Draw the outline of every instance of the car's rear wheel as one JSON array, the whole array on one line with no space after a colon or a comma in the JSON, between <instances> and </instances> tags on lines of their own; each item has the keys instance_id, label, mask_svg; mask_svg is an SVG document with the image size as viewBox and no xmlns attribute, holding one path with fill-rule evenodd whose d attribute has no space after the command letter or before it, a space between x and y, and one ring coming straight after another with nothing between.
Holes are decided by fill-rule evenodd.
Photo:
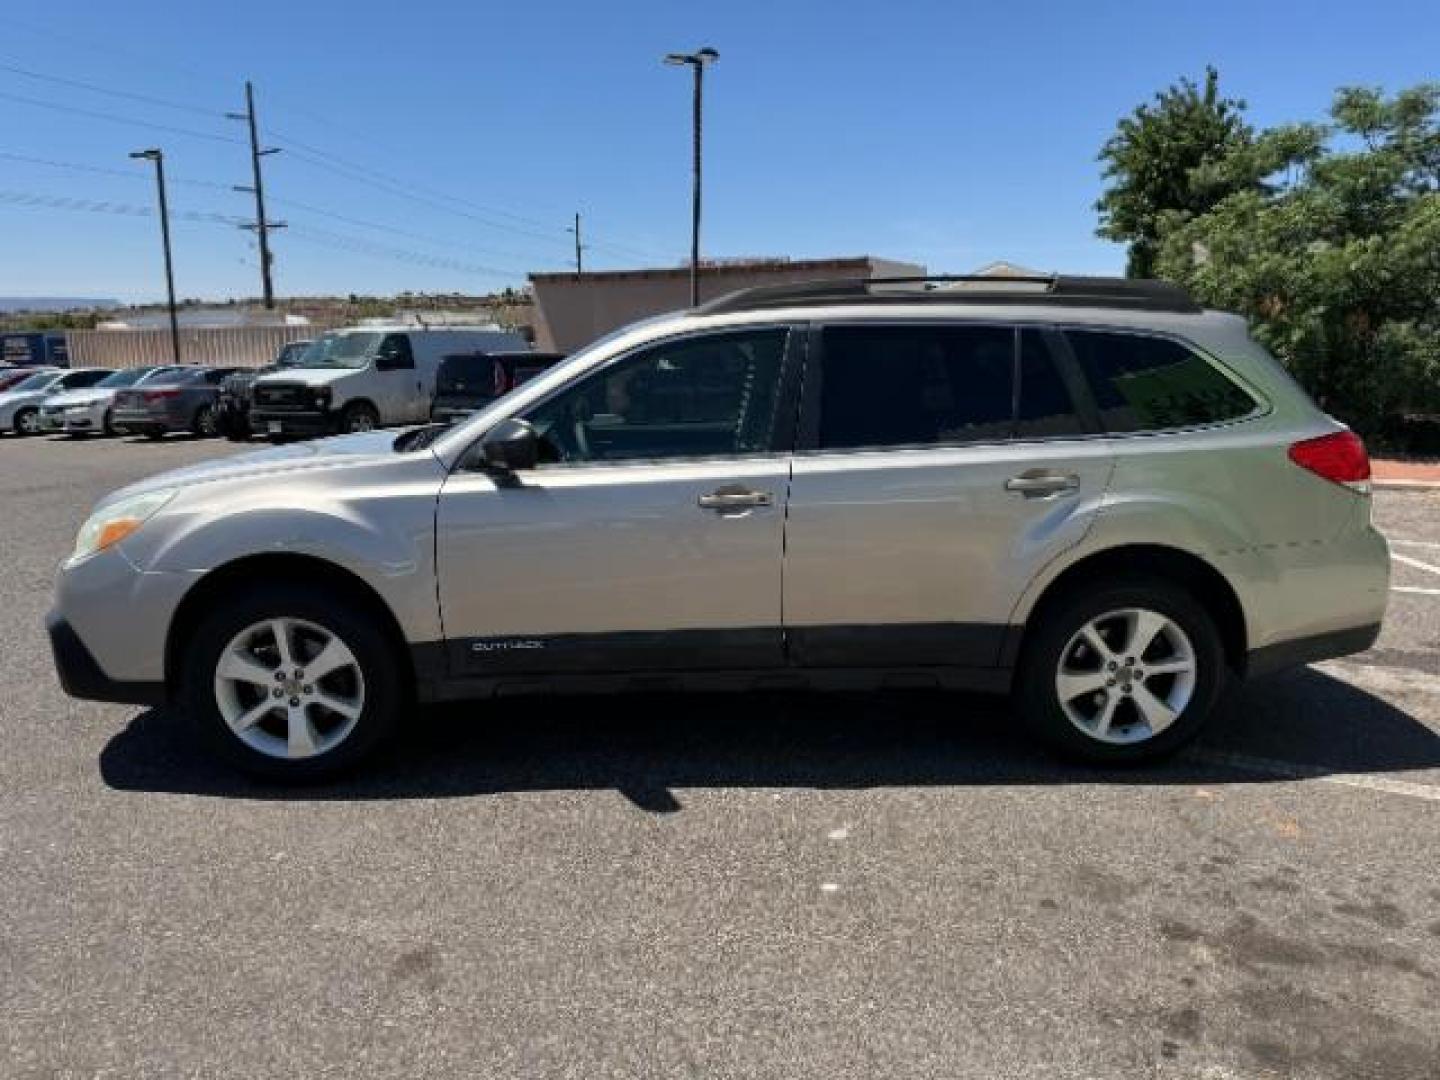
<instances>
[{"instance_id":1,"label":"car's rear wheel","mask_svg":"<svg viewBox=\"0 0 1440 1080\"><path fill-rule=\"evenodd\" d=\"M343 433L355 433L373 430L378 427L380 418L374 407L362 402L353 402L343 409L340 420L340 428Z\"/></svg>"},{"instance_id":2,"label":"car's rear wheel","mask_svg":"<svg viewBox=\"0 0 1440 1080\"><path fill-rule=\"evenodd\" d=\"M218 433L215 411L211 405L203 405L198 409L193 418L191 428L193 434L198 437L215 437Z\"/></svg>"},{"instance_id":3,"label":"car's rear wheel","mask_svg":"<svg viewBox=\"0 0 1440 1080\"><path fill-rule=\"evenodd\" d=\"M18 411L14 417L13 424L16 434L25 436L38 434L40 430L40 421L38 409L33 408L26 408Z\"/></svg>"},{"instance_id":4,"label":"car's rear wheel","mask_svg":"<svg viewBox=\"0 0 1440 1080\"><path fill-rule=\"evenodd\" d=\"M201 737L211 748L243 770L270 780L302 782L327 778L349 768L374 749L393 728L403 695L387 639L368 614L328 591L296 585L287 589L267 588L231 598L200 623L184 661L182 700Z\"/></svg>"},{"instance_id":5,"label":"car's rear wheel","mask_svg":"<svg viewBox=\"0 0 1440 1080\"><path fill-rule=\"evenodd\" d=\"M1119 764L1153 760L1174 752L1197 735L1217 703L1227 677L1222 641L1213 617L1192 594L1165 581L1151 580L1082 588L1036 614L1037 623L1024 648L1017 685L1021 713L1030 726L1061 751L1088 761Z\"/></svg>"}]
</instances>

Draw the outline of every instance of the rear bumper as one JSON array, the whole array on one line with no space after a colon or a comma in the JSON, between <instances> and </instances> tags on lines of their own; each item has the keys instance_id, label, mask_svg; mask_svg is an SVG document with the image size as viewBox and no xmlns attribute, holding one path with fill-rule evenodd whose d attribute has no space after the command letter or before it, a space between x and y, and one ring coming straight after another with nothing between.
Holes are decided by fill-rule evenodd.
<instances>
[{"instance_id":1,"label":"rear bumper","mask_svg":"<svg viewBox=\"0 0 1440 1080\"><path fill-rule=\"evenodd\" d=\"M164 682L128 682L115 680L107 676L72 626L55 610L46 617L46 624L57 673L63 690L71 697L87 700L144 705L161 705L166 699Z\"/></svg>"},{"instance_id":2,"label":"rear bumper","mask_svg":"<svg viewBox=\"0 0 1440 1080\"><path fill-rule=\"evenodd\" d=\"M1333 659L1365 651L1374 645L1381 631L1381 623L1374 623L1276 643L1251 651L1247 658L1246 677L1257 677L1319 661Z\"/></svg>"},{"instance_id":3,"label":"rear bumper","mask_svg":"<svg viewBox=\"0 0 1440 1080\"><path fill-rule=\"evenodd\" d=\"M188 424L185 417L166 413L155 413L137 410L115 411L112 416L112 422L115 426L132 431L178 431L188 429Z\"/></svg>"}]
</instances>

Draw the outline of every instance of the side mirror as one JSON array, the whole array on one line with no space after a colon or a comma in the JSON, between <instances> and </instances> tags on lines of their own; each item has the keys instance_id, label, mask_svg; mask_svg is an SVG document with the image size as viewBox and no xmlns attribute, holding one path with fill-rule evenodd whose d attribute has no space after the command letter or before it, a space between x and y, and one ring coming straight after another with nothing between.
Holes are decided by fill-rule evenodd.
<instances>
[{"instance_id":1,"label":"side mirror","mask_svg":"<svg viewBox=\"0 0 1440 1080\"><path fill-rule=\"evenodd\" d=\"M533 426L526 421L512 418L502 421L487 434L481 445L481 455L484 465L490 469L507 473L535 468L539 458L540 438Z\"/></svg>"}]
</instances>

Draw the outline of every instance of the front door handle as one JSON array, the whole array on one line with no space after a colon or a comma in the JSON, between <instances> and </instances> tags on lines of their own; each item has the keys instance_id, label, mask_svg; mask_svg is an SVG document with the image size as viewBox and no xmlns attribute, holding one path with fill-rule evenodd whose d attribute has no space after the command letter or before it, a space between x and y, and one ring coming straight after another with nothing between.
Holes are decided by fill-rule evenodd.
<instances>
[{"instance_id":1,"label":"front door handle","mask_svg":"<svg viewBox=\"0 0 1440 1080\"><path fill-rule=\"evenodd\" d=\"M1077 490L1080 486L1080 477L1074 474L1063 474L1046 470L1029 470L1006 481L1004 486L1007 491L1020 493L1027 498L1045 498Z\"/></svg>"},{"instance_id":2,"label":"front door handle","mask_svg":"<svg viewBox=\"0 0 1440 1080\"><path fill-rule=\"evenodd\" d=\"M724 513L773 506L773 497L772 493L754 491L738 485L726 485L709 494L699 496L697 502L700 508L718 511Z\"/></svg>"}]
</instances>

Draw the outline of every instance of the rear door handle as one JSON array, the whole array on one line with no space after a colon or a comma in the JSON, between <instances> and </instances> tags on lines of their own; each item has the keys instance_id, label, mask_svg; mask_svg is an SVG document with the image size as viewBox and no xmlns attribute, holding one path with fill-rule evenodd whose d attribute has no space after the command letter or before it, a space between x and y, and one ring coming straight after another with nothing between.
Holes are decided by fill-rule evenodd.
<instances>
[{"instance_id":1,"label":"rear door handle","mask_svg":"<svg viewBox=\"0 0 1440 1080\"><path fill-rule=\"evenodd\" d=\"M1080 479L1078 475L1038 470L1031 470L1005 481L1004 487L1008 491L1020 493L1027 498L1043 498L1077 490L1080 486Z\"/></svg>"},{"instance_id":2,"label":"rear door handle","mask_svg":"<svg viewBox=\"0 0 1440 1080\"><path fill-rule=\"evenodd\" d=\"M738 486L724 486L709 494L699 496L697 501L700 508L725 512L773 506L773 495L768 492L758 492Z\"/></svg>"}]
</instances>

